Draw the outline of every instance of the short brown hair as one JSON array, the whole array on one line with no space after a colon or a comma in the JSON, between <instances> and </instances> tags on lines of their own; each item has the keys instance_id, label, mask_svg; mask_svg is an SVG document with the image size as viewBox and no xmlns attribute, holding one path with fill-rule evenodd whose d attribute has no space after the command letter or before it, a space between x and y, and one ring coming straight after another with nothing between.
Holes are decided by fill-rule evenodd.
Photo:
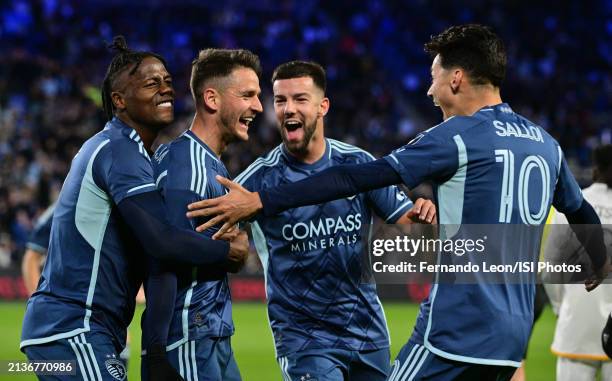
<instances>
[{"instance_id":1,"label":"short brown hair","mask_svg":"<svg viewBox=\"0 0 612 381\"><path fill-rule=\"evenodd\" d=\"M256 73L258 77L261 77L261 64L258 56L250 51L243 49L223 49L209 48L200 51L197 58L192 61L192 70L190 82L190 86L193 97L196 102L200 101L203 85L208 81L212 79L226 77L230 75L234 69L241 67L250 68Z\"/></svg>"}]
</instances>

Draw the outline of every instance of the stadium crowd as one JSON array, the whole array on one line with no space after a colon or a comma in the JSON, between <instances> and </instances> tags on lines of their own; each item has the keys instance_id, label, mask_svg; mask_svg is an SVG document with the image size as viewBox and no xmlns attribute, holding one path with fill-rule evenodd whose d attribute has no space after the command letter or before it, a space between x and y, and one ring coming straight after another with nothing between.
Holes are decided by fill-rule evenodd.
<instances>
[{"instance_id":1,"label":"stadium crowd","mask_svg":"<svg viewBox=\"0 0 612 381\"><path fill-rule=\"evenodd\" d=\"M249 141L229 148L224 159L232 176L237 174L258 156L281 142L275 129L269 77L277 64L293 59L314 59L327 67L328 92L334 101L327 117L327 135L382 155L441 119L439 112L425 95L430 82L430 60L421 47L431 35L454 23L477 22L491 25L507 43L509 68L502 95L517 111L537 122L558 139L583 186L590 183L590 154L593 147L612 141L612 19L612 2L599 0L586 7L577 2L530 2L528 10L522 2L491 1L485 8L470 0L459 5L452 2L404 1L259 1L255 2L225 1L222 6L196 1L159 2L133 1L126 4L118 1L16 0L0 4L0 116L0 267L10 266L21 254L35 218L56 198L71 161L83 141L101 129L105 122L99 88L111 55L104 44L117 34L124 34L134 49L144 48L159 52L167 59L177 92L175 131L188 126L194 110L188 84L190 64L199 49L206 47L248 48L260 56L264 71L262 81L264 114L256 119Z\"/></svg>"}]
</instances>

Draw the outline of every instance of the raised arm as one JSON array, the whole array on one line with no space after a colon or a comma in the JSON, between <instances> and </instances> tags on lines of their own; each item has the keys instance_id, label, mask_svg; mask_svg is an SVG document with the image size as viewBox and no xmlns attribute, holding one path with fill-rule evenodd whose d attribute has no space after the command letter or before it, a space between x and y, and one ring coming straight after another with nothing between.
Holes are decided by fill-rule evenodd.
<instances>
[{"instance_id":1,"label":"raised arm","mask_svg":"<svg viewBox=\"0 0 612 381\"><path fill-rule=\"evenodd\" d=\"M271 216L286 210L302 206L318 204L379 188L401 183L402 181L398 173L383 158L369 163L334 166L305 179L297 182L266 189L256 192L250 192L238 184L218 176L219 181L230 190L227 195L218 198L201 201L189 205L188 217L213 216L207 223L199 226L196 230L201 231L220 223L224 224L214 237L216 238L239 221L247 220L260 212L267 216Z\"/></svg>"}]
</instances>

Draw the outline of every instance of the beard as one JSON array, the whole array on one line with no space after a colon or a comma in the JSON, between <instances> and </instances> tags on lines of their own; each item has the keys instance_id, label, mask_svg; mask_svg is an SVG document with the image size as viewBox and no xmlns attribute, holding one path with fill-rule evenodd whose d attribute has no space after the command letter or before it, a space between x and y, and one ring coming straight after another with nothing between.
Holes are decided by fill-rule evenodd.
<instances>
[{"instance_id":1,"label":"beard","mask_svg":"<svg viewBox=\"0 0 612 381\"><path fill-rule=\"evenodd\" d=\"M303 131L303 136L301 140L297 142L290 142L287 137L285 128L281 126L281 136L284 144L291 153L302 154L306 152L309 144L316 130L316 120L309 124L304 123L302 127Z\"/></svg>"}]
</instances>

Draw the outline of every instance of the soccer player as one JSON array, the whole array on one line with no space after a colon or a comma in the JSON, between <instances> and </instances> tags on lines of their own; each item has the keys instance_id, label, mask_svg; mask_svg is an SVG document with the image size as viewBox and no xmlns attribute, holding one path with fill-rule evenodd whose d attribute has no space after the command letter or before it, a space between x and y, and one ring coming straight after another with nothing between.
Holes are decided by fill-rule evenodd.
<instances>
[{"instance_id":1,"label":"soccer player","mask_svg":"<svg viewBox=\"0 0 612 381\"><path fill-rule=\"evenodd\" d=\"M251 226L253 239L265 271L268 312L276 346L276 354L284 380L298 380L305 377L320 380L384 380L388 376L390 359L388 331L382 307L377 297L375 285L362 282L362 232L376 214L389 223L409 223L413 204L395 185L358 195L314 206L307 206L270 217L257 219ZM324 137L324 119L331 103L325 95L326 78L324 69L315 62L293 61L278 66L272 76L274 107L282 144L250 165L236 180L247 189L254 191L301 179L331 166L346 163L362 163L374 160L372 155L360 148ZM431 202L419 199L421 214L431 222L435 217L435 208Z\"/></svg>"},{"instance_id":2,"label":"soccer player","mask_svg":"<svg viewBox=\"0 0 612 381\"><path fill-rule=\"evenodd\" d=\"M196 112L190 129L171 143L160 147L156 152L153 161L158 187L166 203L170 221L178 226L193 230L204 221L185 217L186 206L192 202L225 194L225 188L215 179L215 175L230 176L220 157L230 142L248 140L248 128L255 116L261 112L259 78L261 71L259 58L248 50L207 49L200 52L192 64L191 89L196 107ZM172 295L171 319L168 338L161 338L170 362L186 381L241 380L240 374L231 349L230 339L234 331L231 308L231 300L227 277L224 271L211 271L208 266L197 267L185 266L175 269L176 275L165 270L163 264L154 277L167 288L177 288L176 298ZM209 237L218 229L212 228L203 233ZM160 314L155 312L153 319L160 320ZM242 237L246 242L246 232L241 232Z\"/></svg>"},{"instance_id":3,"label":"soccer player","mask_svg":"<svg viewBox=\"0 0 612 381\"><path fill-rule=\"evenodd\" d=\"M125 345L126 330L133 316L135 296L142 281L143 253L163 259L210 266L222 269L243 261L248 251L248 244L211 240L193 231L174 227L167 220L162 197L156 189L152 166L147 151L159 130L172 122L174 90L163 58L155 53L129 50L123 37L116 37L111 47L118 51L109 66L102 89L104 108L109 121L103 130L85 142L73 160L70 171L65 181L54 212L48 254L38 289L28 301L22 331L21 348L29 359L38 361L71 360L75 366L73 375L39 376L40 379L71 380L75 377L85 380L116 380L125 378L125 366L118 356ZM167 380L175 373L169 363L159 361L158 374Z\"/></svg>"},{"instance_id":4,"label":"soccer player","mask_svg":"<svg viewBox=\"0 0 612 381\"><path fill-rule=\"evenodd\" d=\"M55 207L55 203L53 203L40 215L29 237L28 241L22 262L22 275L27 292L29 297L36 290L41 274L41 270L47 251L49 243L53 211Z\"/></svg>"},{"instance_id":5,"label":"soccer player","mask_svg":"<svg viewBox=\"0 0 612 381\"><path fill-rule=\"evenodd\" d=\"M231 191L217 200L207 200L190 206L192 216L217 215L198 229L224 222L219 234L239 220L251 217L259 211L265 216L272 216L284 210L304 205L315 204L402 182L411 189L426 180L434 183L440 225L495 224L542 225L551 204L566 216L589 254L596 274L585 282L588 290L595 288L605 277L609 268L601 229L594 230L590 241L579 224L600 224L597 214L583 196L568 167L558 143L540 127L515 112L501 100L500 87L505 74L506 56L502 41L487 27L471 24L451 27L430 40L424 47L432 56L432 84L427 93L442 110L444 122L420 134L409 143L384 158L370 163L336 166L298 182L251 192L228 180L222 180ZM396 357L390 380L453 379L485 379L508 380L520 365L533 321L534 284L485 284L481 282L469 284L436 283L422 305L412 337ZM511 225L494 240L502 252L496 254L513 257L538 252L539 240L523 241L512 235ZM505 247L515 248L517 244L533 246L504 252Z\"/></svg>"},{"instance_id":6,"label":"soccer player","mask_svg":"<svg viewBox=\"0 0 612 381\"><path fill-rule=\"evenodd\" d=\"M22 275L26 289L30 297L36 291L41 275L41 269L46 257L50 238L53 212L57 203L53 203L40 215L30 236L26 246L27 248L22 263ZM127 368L130 356L130 336L128 331L126 338L126 345L120 356ZM141 288L135 300L139 303L144 303L144 293Z\"/></svg>"},{"instance_id":7,"label":"soccer player","mask_svg":"<svg viewBox=\"0 0 612 381\"><path fill-rule=\"evenodd\" d=\"M565 284L557 284L554 278L556 274L551 274L551 284L544 284L554 310L558 317L551 351L557 356L556 381L593 381L597 379L596 374L601 372L601 381L612 381L612 364L601 347L599 338L601 329L612 309L612 285L602 284L597 289L586 295L580 285L564 281ZM584 196L594 207L604 225L612 226L612 152L612 145L596 147L593 153L594 170L593 175L594 184L583 190ZM549 262L562 263L568 261L582 264L586 269L589 262L563 214L555 213L545 249L545 260ZM612 244L612 232L608 230L608 245Z\"/></svg>"}]
</instances>

